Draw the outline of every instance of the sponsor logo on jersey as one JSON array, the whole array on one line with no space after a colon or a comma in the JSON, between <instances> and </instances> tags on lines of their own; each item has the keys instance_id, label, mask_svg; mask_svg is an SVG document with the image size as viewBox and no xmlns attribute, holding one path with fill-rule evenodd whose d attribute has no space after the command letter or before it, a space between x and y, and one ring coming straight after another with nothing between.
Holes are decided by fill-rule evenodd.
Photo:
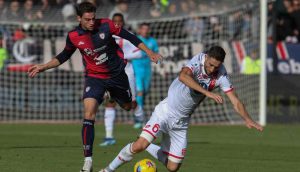
<instances>
[{"instance_id":1,"label":"sponsor logo on jersey","mask_svg":"<svg viewBox=\"0 0 300 172\"><path fill-rule=\"evenodd\" d=\"M89 85L88 88L87 86L85 90L87 93L90 89Z\"/></svg>"},{"instance_id":2,"label":"sponsor logo on jersey","mask_svg":"<svg viewBox=\"0 0 300 172\"><path fill-rule=\"evenodd\" d=\"M78 46L80 45L84 45L85 43L83 41L79 41Z\"/></svg>"}]
</instances>

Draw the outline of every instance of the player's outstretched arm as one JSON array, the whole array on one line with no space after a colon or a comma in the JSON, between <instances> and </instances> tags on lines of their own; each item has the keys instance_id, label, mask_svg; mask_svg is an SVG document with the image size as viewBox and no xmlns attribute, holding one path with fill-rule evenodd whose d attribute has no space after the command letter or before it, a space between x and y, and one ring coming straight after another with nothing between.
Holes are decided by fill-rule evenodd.
<instances>
[{"instance_id":1,"label":"player's outstretched arm","mask_svg":"<svg viewBox=\"0 0 300 172\"><path fill-rule=\"evenodd\" d=\"M60 63L58 59L57 58L53 58L52 60L45 64L38 64L33 66L28 69L28 73L29 77L33 78L34 77L39 73L49 69L54 68L60 65Z\"/></svg>"},{"instance_id":2,"label":"player's outstretched arm","mask_svg":"<svg viewBox=\"0 0 300 172\"><path fill-rule=\"evenodd\" d=\"M208 91L198 84L193 78L193 74L190 68L186 67L183 67L179 75L179 80L186 85L191 88L195 90L212 99L218 103L223 103L223 100L221 96L217 94L213 93L209 91Z\"/></svg>"},{"instance_id":3,"label":"player's outstretched arm","mask_svg":"<svg viewBox=\"0 0 300 172\"><path fill-rule=\"evenodd\" d=\"M244 119L245 123L245 125L249 128L254 128L258 130L259 131L263 131L263 127L254 121L252 119L246 110L245 106L243 104L236 95L233 90L231 91L226 93L226 94L230 100L233 105L236 112Z\"/></svg>"},{"instance_id":4,"label":"player's outstretched arm","mask_svg":"<svg viewBox=\"0 0 300 172\"><path fill-rule=\"evenodd\" d=\"M138 46L138 48L139 48L145 52L151 60L152 61L157 64L157 63L161 63L163 61L163 57L159 54L154 52L147 47L144 43L140 43Z\"/></svg>"}]
</instances>

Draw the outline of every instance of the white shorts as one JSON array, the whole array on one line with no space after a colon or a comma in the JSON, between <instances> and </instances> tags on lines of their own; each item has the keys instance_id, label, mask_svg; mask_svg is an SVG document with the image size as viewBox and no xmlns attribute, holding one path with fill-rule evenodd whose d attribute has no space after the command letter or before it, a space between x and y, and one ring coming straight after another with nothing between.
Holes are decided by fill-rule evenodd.
<instances>
[{"instance_id":1,"label":"white shorts","mask_svg":"<svg viewBox=\"0 0 300 172\"><path fill-rule=\"evenodd\" d=\"M126 67L125 66L125 71L128 77L128 80L130 85L132 96L132 100L136 100L136 90L135 77L133 67L131 63L131 62L128 61Z\"/></svg>"},{"instance_id":2,"label":"white shorts","mask_svg":"<svg viewBox=\"0 0 300 172\"><path fill-rule=\"evenodd\" d=\"M154 140L162 133L161 148L164 153L168 155L168 159L173 162L177 163L181 163L183 160L185 155L187 144L187 131L189 119L177 119L168 115L167 105L165 100L158 105L156 107L150 119L145 126L140 136L144 138L150 142L150 143Z\"/></svg>"}]
</instances>

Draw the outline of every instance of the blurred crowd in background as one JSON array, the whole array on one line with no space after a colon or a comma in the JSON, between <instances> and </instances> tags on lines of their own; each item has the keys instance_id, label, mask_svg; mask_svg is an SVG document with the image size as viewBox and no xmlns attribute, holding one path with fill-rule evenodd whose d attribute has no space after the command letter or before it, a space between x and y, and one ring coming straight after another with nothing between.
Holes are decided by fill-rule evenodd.
<instances>
[{"instance_id":1,"label":"blurred crowd in background","mask_svg":"<svg viewBox=\"0 0 300 172\"><path fill-rule=\"evenodd\" d=\"M221 3L216 0L208 1L210 0L86 0L91 2L97 6L97 13L99 17L109 17L116 12L120 12L124 14L126 19L142 19L149 18L172 17L188 15L199 12L204 13L215 12L221 10L225 10L229 7L231 8L235 5L240 5L243 0L236 0L232 2L229 0L223 0ZM63 20L68 20L73 18L76 16L75 7L76 3L82 2L84 0L0 0L0 12L1 20L14 21L37 21L41 20L45 22L44 20L55 22Z\"/></svg>"},{"instance_id":2,"label":"blurred crowd in background","mask_svg":"<svg viewBox=\"0 0 300 172\"><path fill-rule=\"evenodd\" d=\"M86 0L93 3L97 6L97 17L112 17L113 14L117 12L122 13L125 17L126 21L145 19L170 18L187 16L194 16L198 14L217 13L215 12L231 9L236 6L240 6L243 4L249 4L250 1L240 0L231 1L227 0L218 1L216 0ZM76 14L75 5L85 0L0 0L0 21L35 22L74 22L76 18ZM300 38L300 0L278 0L274 1L270 0L268 4L268 38L269 42L276 41L283 41L295 43L299 42ZM195 33L191 34L191 38L202 38L205 23L208 23L201 18L194 17L186 23L186 31ZM246 29L251 26L248 22L257 22L256 27L258 23L251 13L246 11L234 13L229 19ZM216 31L218 37L219 31L228 26L222 26L222 18L212 17L207 21L213 25L212 29ZM255 33L256 29L251 32ZM276 39L273 38L275 34Z\"/></svg>"}]
</instances>

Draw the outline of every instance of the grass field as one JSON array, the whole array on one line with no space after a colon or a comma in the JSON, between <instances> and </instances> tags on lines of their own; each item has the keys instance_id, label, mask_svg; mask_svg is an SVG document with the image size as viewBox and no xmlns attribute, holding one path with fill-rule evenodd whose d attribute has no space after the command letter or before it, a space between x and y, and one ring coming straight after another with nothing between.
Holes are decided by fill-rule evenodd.
<instances>
[{"instance_id":1,"label":"grass field","mask_svg":"<svg viewBox=\"0 0 300 172\"><path fill-rule=\"evenodd\" d=\"M187 154L180 172L300 172L300 125L293 125L268 125L263 133L256 132L255 130L249 130L243 126L192 126L189 131L189 138ZM83 164L81 140L81 124L75 124L0 124L0 171L19 172L78 172ZM94 149L94 171L96 172L109 163L124 145L133 140L138 136L139 132L128 125L118 125L116 129L117 145L109 147L101 148L97 145L103 137L104 129L102 125L96 125L96 135ZM118 172L131 172L135 162L146 157L152 159L146 152L137 156L129 163L121 167ZM161 172L167 171L159 162L155 161L158 166L158 171Z\"/></svg>"}]
</instances>

